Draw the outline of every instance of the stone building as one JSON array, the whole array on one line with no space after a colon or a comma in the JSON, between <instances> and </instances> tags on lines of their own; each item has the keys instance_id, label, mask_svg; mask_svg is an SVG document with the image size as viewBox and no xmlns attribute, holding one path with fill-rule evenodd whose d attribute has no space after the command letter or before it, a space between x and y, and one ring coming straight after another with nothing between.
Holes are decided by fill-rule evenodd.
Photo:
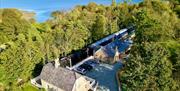
<instances>
[{"instance_id":1,"label":"stone building","mask_svg":"<svg viewBox=\"0 0 180 91\"><path fill-rule=\"evenodd\" d=\"M123 40L116 40L104 46L100 46L102 47L98 49L94 54L94 58L95 58L103 62L108 63L113 63L117 61L119 61L125 56L126 56L124 52L122 51L125 50L129 48L129 43L128 43Z\"/></svg>"},{"instance_id":2,"label":"stone building","mask_svg":"<svg viewBox=\"0 0 180 91\"><path fill-rule=\"evenodd\" d=\"M101 62L108 63L113 63L120 60L119 57L120 59L120 52L118 50L112 49L108 49L104 47L101 47L100 49L95 52L94 57L95 58L101 61Z\"/></svg>"},{"instance_id":3,"label":"stone building","mask_svg":"<svg viewBox=\"0 0 180 91\"><path fill-rule=\"evenodd\" d=\"M44 66L40 75L41 84L43 88L44 88L48 91L90 91L88 90L92 89L92 86L95 81L95 80L92 79L85 76L79 74L75 72L65 68L60 67L57 59L55 62L56 63L49 63Z\"/></svg>"}]
</instances>

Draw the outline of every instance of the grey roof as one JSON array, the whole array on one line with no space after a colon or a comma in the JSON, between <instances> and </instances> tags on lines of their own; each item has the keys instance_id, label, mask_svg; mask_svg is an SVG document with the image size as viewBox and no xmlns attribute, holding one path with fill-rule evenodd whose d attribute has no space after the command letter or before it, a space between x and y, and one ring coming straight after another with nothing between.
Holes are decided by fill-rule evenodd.
<instances>
[{"instance_id":1,"label":"grey roof","mask_svg":"<svg viewBox=\"0 0 180 91\"><path fill-rule=\"evenodd\" d=\"M99 53L102 55L106 55L108 57L114 57L115 53L115 50L117 46L118 48L118 52L120 52L120 53L125 51L129 46L130 45L128 41L114 40L116 41L114 41L110 43L105 46L101 47L98 52Z\"/></svg>"},{"instance_id":2,"label":"grey roof","mask_svg":"<svg viewBox=\"0 0 180 91\"><path fill-rule=\"evenodd\" d=\"M104 38L90 45L90 47L94 48L94 47L98 46L102 43L113 38L114 37L126 32L127 31L126 27L125 29L122 29L119 31Z\"/></svg>"},{"instance_id":3,"label":"grey roof","mask_svg":"<svg viewBox=\"0 0 180 91\"><path fill-rule=\"evenodd\" d=\"M48 83L52 84L53 85L66 91L72 91L74 84L77 78L81 77L81 75L65 68L60 67L56 68L54 67L53 63L49 63L44 66L40 75L41 79L47 82Z\"/></svg>"}]
</instances>

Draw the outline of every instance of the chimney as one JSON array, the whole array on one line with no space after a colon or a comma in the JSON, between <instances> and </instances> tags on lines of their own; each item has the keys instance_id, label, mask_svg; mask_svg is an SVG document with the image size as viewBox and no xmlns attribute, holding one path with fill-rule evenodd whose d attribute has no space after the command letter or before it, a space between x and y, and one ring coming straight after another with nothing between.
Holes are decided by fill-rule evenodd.
<instances>
[{"instance_id":1,"label":"chimney","mask_svg":"<svg viewBox=\"0 0 180 91\"><path fill-rule=\"evenodd\" d=\"M58 68L60 65L59 58L57 58L53 61L55 61L55 68Z\"/></svg>"},{"instance_id":2,"label":"chimney","mask_svg":"<svg viewBox=\"0 0 180 91\"><path fill-rule=\"evenodd\" d=\"M70 67L72 67L72 62L71 58L69 59L70 63Z\"/></svg>"},{"instance_id":3,"label":"chimney","mask_svg":"<svg viewBox=\"0 0 180 91\"><path fill-rule=\"evenodd\" d=\"M115 51L115 56L119 56L119 53L117 45Z\"/></svg>"},{"instance_id":4,"label":"chimney","mask_svg":"<svg viewBox=\"0 0 180 91\"><path fill-rule=\"evenodd\" d=\"M119 61L119 54L120 54L118 50L118 47L116 46L114 58L114 62L117 61Z\"/></svg>"},{"instance_id":5,"label":"chimney","mask_svg":"<svg viewBox=\"0 0 180 91\"><path fill-rule=\"evenodd\" d=\"M104 47L102 46L100 46L100 49L104 49Z\"/></svg>"}]
</instances>

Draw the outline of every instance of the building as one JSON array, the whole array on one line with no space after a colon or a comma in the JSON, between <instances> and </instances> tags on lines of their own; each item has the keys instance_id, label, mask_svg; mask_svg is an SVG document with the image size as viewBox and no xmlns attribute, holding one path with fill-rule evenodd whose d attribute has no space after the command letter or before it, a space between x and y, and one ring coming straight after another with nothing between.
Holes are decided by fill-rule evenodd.
<instances>
[{"instance_id":1,"label":"building","mask_svg":"<svg viewBox=\"0 0 180 91\"><path fill-rule=\"evenodd\" d=\"M130 46L132 43L131 38L132 40L135 36L135 31L133 26L125 29L123 29L100 40L90 45L89 47L93 49L94 50L96 51L94 52L93 53L94 58L95 58L103 62L108 63L114 63L116 61L120 60L122 58L126 58L124 57L128 55L123 52L124 50L128 50L128 48L132 47Z\"/></svg>"},{"instance_id":2,"label":"building","mask_svg":"<svg viewBox=\"0 0 180 91\"><path fill-rule=\"evenodd\" d=\"M31 83L35 85L46 89L46 91L88 91L92 90L90 91L95 91L94 85L96 85L96 81L95 80L82 75L70 70L69 69L60 67L59 60L55 59L57 60L55 62L47 63L43 68L41 72L40 77L39 75L37 80L36 78L36 81L33 81L32 79ZM35 82L39 81L39 83L38 84ZM39 84L40 85L42 86L38 86Z\"/></svg>"},{"instance_id":3,"label":"building","mask_svg":"<svg viewBox=\"0 0 180 91\"><path fill-rule=\"evenodd\" d=\"M101 48L97 50L94 54L94 58L95 58L101 61L101 62L110 63L115 63L113 62L118 61L125 56L123 52L122 54L123 51L129 48L130 43L127 41L117 39L117 40L114 41L110 43L105 46L101 46Z\"/></svg>"},{"instance_id":4,"label":"building","mask_svg":"<svg viewBox=\"0 0 180 91\"><path fill-rule=\"evenodd\" d=\"M100 46L105 46L113 42L114 40L119 39L123 40L128 39L126 38L133 39L135 36L135 31L134 26L129 27L124 29L121 29L121 30L106 37L101 39L90 45L87 47L91 50L89 50L90 53L89 54L91 55L95 53L93 52L99 50Z\"/></svg>"},{"instance_id":5,"label":"building","mask_svg":"<svg viewBox=\"0 0 180 91\"><path fill-rule=\"evenodd\" d=\"M114 63L115 61L119 61L123 56L126 57L126 55L129 51L132 43L132 41L130 41L130 38L132 38L135 36L134 31L136 30L130 29L124 29L120 31L118 31L118 32L108 36L96 42L89 46L88 47L85 51L83 49L83 52L77 52L72 55L69 57L67 57L61 58L61 66L60 68L59 58L57 59L53 62L49 63L44 66L40 75L40 76L37 77L31 80L31 83L40 88L44 88L48 91L95 91L98 85L98 82L97 82L93 79L75 72L75 70L73 71L74 68L76 68L82 64L90 58L96 59L102 62L109 63ZM73 60L77 60L78 63L77 64L73 66L74 63L70 61ZM82 61L84 57L85 57L89 57L83 60L85 61ZM126 54L122 52L124 52L124 50L126 50ZM62 67L67 67L65 68Z\"/></svg>"},{"instance_id":6,"label":"building","mask_svg":"<svg viewBox=\"0 0 180 91\"><path fill-rule=\"evenodd\" d=\"M127 34L127 30L129 29L123 29L119 31L104 38L94 43L89 46L91 48L95 48L99 46L103 46L108 44L112 42L116 39L119 39L126 36Z\"/></svg>"}]
</instances>

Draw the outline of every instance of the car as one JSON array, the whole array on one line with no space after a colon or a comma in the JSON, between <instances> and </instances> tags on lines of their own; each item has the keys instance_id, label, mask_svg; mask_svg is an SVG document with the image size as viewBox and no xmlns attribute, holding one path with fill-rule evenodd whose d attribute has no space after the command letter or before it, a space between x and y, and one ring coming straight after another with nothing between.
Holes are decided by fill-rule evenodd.
<instances>
[{"instance_id":1,"label":"car","mask_svg":"<svg viewBox=\"0 0 180 91\"><path fill-rule=\"evenodd\" d=\"M77 67L75 71L81 74L85 74L87 71L87 70L81 67Z\"/></svg>"},{"instance_id":2,"label":"car","mask_svg":"<svg viewBox=\"0 0 180 91\"><path fill-rule=\"evenodd\" d=\"M94 68L98 63L98 62L91 60L87 61L83 64L86 64L92 66Z\"/></svg>"},{"instance_id":3,"label":"car","mask_svg":"<svg viewBox=\"0 0 180 91\"><path fill-rule=\"evenodd\" d=\"M83 65L78 66L85 69L86 70L90 71L90 70L94 68L90 65L86 64L81 64Z\"/></svg>"}]
</instances>

